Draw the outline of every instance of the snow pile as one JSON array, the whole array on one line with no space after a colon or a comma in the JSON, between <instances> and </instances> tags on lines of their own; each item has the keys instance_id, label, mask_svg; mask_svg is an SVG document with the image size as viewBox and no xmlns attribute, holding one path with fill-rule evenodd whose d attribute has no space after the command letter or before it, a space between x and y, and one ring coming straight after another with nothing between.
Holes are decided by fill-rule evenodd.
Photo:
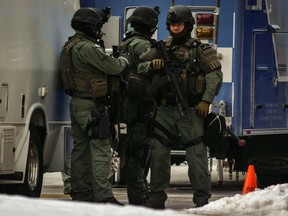
<instances>
[{"instance_id":1,"label":"snow pile","mask_svg":"<svg viewBox=\"0 0 288 216\"><path fill-rule=\"evenodd\" d=\"M29 198L21 196L4 195L0 195L0 212L1 216L66 216L138 216L183 216L200 215L229 216L227 215L243 216L247 215L252 216L288 216L288 184L283 184L279 185L271 186L261 190L257 190L244 195L240 195L238 194L232 197L227 197L214 201L203 207L188 209L182 211L168 210L155 210L142 207L130 206L132 205L119 206L108 204L97 204L78 202L67 200L49 200L34 198Z\"/></svg>"},{"instance_id":2,"label":"snow pile","mask_svg":"<svg viewBox=\"0 0 288 216\"><path fill-rule=\"evenodd\" d=\"M256 216L266 216L270 215L275 216L288 216L288 184L277 185L268 187L262 190L258 189L245 195L238 194L232 197L226 197L212 202L207 205L200 208L194 209L189 209L185 211L190 214L199 215L222 215L220 216L229 215L235 215L239 216L243 215Z\"/></svg>"}]
</instances>

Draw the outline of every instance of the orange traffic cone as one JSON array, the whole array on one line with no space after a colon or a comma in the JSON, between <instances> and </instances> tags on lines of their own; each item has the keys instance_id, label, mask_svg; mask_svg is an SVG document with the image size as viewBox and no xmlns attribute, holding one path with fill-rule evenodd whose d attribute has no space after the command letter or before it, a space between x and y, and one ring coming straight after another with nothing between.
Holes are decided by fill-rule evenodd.
<instances>
[{"instance_id":1,"label":"orange traffic cone","mask_svg":"<svg viewBox=\"0 0 288 216\"><path fill-rule=\"evenodd\" d=\"M243 190L242 189L242 194L246 194L253 191L257 188L257 184L256 175L254 169L254 165L249 165L248 167L248 171L247 171L244 183Z\"/></svg>"}]
</instances>

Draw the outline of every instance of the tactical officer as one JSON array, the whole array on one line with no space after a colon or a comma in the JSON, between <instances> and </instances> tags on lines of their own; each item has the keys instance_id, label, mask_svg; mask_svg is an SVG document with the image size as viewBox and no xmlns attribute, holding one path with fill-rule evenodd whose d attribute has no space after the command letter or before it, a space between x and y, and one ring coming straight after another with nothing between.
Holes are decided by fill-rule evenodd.
<instances>
[{"instance_id":1,"label":"tactical officer","mask_svg":"<svg viewBox=\"0 0 288 216\"><path fill-rule=\"evenodd\" d=\"M152 90L154 89L158 103L155 121L155 131L154 138L151 143L152 152L151 155L151 191L146 206L153 208L161 209L165 208L165 203L167 196L165 189L168 187L170 179L170 149L181 145L186 148L186 157L189 168L188 173L191 184L194 191L193 200L197 207L207 204L210 197L211 181L211 177L208 168L208 163L206 146L203 144L204 122L209 110L209 106L218 92L222 84L222 78L221 65L216 55L216 50L212 48L209 44L204 44L190 36L195 22L190 9L186 6L178 5L170 8L168 13L166 23L170 35L164 44L164 49L169 57L169 61L162 61L164 56L159 56L159 48L158 51L158 69L164 68L157 73L158 78L153 80L152 85ZM139 73L145 73L155 66L152 61L139 65ZM150 55L146 53L141 58L146 58Z\"/></svg>"},{"instance_id":2,"label":"tactical officer","mask_svg":"<svg viewBox=\"0 0 288 216\"><path fill-rule=\"evenodd\" d=\"M71 154L71 196L73 200L103 203L111 203L121 205L114 197L111 186L108 180L108 175L110 170L111 150L109 123L109 116L107 110L107 89L109 88L107 80L108 74L116 75L122 73L128 65L127 59L122 57L115 58L105 53L104 49L100 46L99 42L103 33L101 31L102 25L107 22L110 16L110 8L100 10L96 8L82 8L76 11L71 22L71 26L76 32L65 44L62 49L61 56L61 71L63 83L67 93L72 96L70 103L70 112L73 143L74 147Z\"/></svg>"},{"instance_id":3,"label":"tactical officer","mask_svg":"<svg viewBox=\"0 0 288 216\"><path fill-rule=\"evenodd\" d=\"M126 156L126 179L129 204L138 205L142 205L146 201L148 191L145 172L145 168L147 157L146 144L149 134L149 130L146 128L149 126L154 104L152 99L145 87L149 84L149 80L141 79L138 75L137 69L139 62L139 56L151 48L151 44L157 42L152 37L157 28L159 9L159 7L152 8L147 6L138 6L133 12L131 16L127 19L133 30L127 33L119 47L120 52L128 52L130 57L130 63L128 68L127 87L124 102L124 118L127 125Z\"/></svg>"}]
</instances>

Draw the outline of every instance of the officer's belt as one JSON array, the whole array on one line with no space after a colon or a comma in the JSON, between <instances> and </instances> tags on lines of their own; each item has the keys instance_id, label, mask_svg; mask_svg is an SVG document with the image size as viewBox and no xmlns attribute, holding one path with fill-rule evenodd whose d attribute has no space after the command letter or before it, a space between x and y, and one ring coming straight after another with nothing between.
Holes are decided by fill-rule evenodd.
<instances>
[{"instance_id":1,"label":"officer's belt","mask_svg":"<svg viewBox=\"0 0 288 216\"><path fill-rule=\"evenodd\" d=\"M89 94L80 94L76 92L74 94L73 92L73 97L75 97L83 99L90 100L94 102L101 103L105 103L107 102L107 98L106 96L102 97L93 98L95 97L93 97Z\"/></svg>"},{"instance_id":2,"label":"officer's belt","mask_svg":"<svg viewBox=\"0 0 288 216\"><path fill-rule=\"evenodd\" d=\"M161 101L161 105L164 106L169 106L167 105L176 106L178 104L176 98L162 98Z\"/></svg>"},{"instance_id":3,"label":"officer's belt","mask_svg":"<svg viewBox=\"0 0 288 216\"><path fill-rule=\"evenodd\" d=\"M172 97L174 98L162 98L161 101L161 106L170 106L168 105L173 106L177 106L179 102L178 103L176 97ZM196 103L196 101L191 102L190 100L188 103L189 107L194 107L199 103Z\"/></svg>"}]
</instances>

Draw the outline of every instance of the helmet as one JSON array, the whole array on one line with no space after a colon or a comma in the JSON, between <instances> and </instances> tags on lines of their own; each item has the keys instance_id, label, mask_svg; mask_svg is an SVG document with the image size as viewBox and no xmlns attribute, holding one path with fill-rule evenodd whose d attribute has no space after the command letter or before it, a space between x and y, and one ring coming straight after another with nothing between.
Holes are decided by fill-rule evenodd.
<instances>
[{"instance_id":1,"label":"helmet","mask_svg":"<svg viewBox=\"0 0 288 216\"><path fill-rule=\"evenodd\" d=\"M101 28L103 23L102 22L102 18L100 12L95 8L79 8L75 13L71 21L72 28L75 23L81 23L88 24L99 27Z\"/></svg>"},{"instance_id":2,"label":"helmet","mask_svg":"<svg viewBox=\"0 0 288 216\"><path fill-rule=\"evenodd\" d=\"M73 29L81 31L88 35L92 37L101 38L103 34L101 31L101 29L104 23L109 21L110 15L110 7L106 7L106 8L101 10L96 8L82 8L77 10L74 15L71 21L71 25ZM101 33L96 36L95 33L97 31Z\"/></svg>"},{"instance_id":3,"label":"helmet","mask_svg":"<svg viewBox=\"0 0 288 216\"><path fill-rule=\"evenodd\" d=\"M106 7L106 8L101 10L96 8L81 8L76 11L71 21L72 28L75 23L80 23L89 24L96 27L100 31L102 27L105 22L109 22L108 21L110 17L110 7Z\"/></svg>"},{"instance_id":4,"label":"helmet","mask_svg":"<svg viewBox=\"0 0 288 216\"><path fill-rule=\"evenodd\" d=\"M152 8L147 6L139 6L134 10L132 14L128 19L129 22L134 23L140 23L148 26L153 28L157 28L156 27L158 23L158 15L160 14L159 7Z\"/></svg>"},{"instance_id":5,"label":"helmet","mask_svg":"<svg viewBox=\"0 0 288 216\"><path fill-rule=\"evenodd\" d=\"M190 9L186 6L182 5L175 5L177 6L172 6L168 12L166 21L166 25L169 26L170 23L188 23L193 27L194 23L195 25L195 20Z\"/></svg>"}]
</instances>

